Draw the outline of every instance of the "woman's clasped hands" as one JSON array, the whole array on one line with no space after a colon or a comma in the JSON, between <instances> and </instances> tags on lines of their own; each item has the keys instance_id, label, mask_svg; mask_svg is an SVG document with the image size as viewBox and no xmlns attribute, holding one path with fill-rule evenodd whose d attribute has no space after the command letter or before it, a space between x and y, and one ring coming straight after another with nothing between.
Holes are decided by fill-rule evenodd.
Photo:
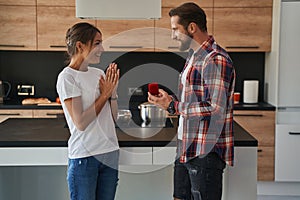
<instances>
[{"instance_id":1,"label":"woman's clasped hands","mask_svg":"<svg viewBox=\"0 0 300 200\"><path fill-rule=\"evenodd\" d=\"M120 72L118 68L116 63L111 63L106 71L106 73L105 77L103 76L101 76L99 81L100 91L101 95L105 95L106 98L108 98L115 94L116 94L116 92L118 84Z\"/></svg>"}]
</instances>

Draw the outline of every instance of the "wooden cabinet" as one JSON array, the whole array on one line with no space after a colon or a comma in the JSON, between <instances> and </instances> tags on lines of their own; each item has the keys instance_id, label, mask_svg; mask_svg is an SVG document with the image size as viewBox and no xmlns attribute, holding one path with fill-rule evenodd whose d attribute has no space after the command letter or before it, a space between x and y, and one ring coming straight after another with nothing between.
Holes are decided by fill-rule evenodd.
<instances>
[{"instance_id":1,"label":"wooden cabinet","mask_svg":"<svg viewBox=\"0 0 300 200\"><path fill-rule=\"evenodd\" d=\"M0 123L9 118L32 118L32 110L30 109L0 109Z\"/></svg>"},{"instance_id":2,"label":"wooden cabinet","mask_svg":"<svg viewBox=\"0 0 300 200\"><path fill-rule=\"evenodd\" d=\"M71 6L75 7L75 1L77 0L50 0L52 1L46 0L37 0L37 5L40 6Z\"/></svg>"},{"instance_id":3,"label":"wooden cabinet","mask_svg":"<svg viewBox=\"0 0 300 200\"><path fill-rule=\"evenodd\" d=\"M35 6L36 4L36 0L0 0L0 5L23 5L21 6L26 5L30 5Z\"/></svg>"},{"instance_id":4,"label":"wooden cabinet","mask_svg":"<svg viewBox=\"0 0 300 200\"><path fill-rule=\"evenodd\" d=\"M13 5L0 5L0 25L1 29L0 34L0 50L36 50L36 6L31 6L23 5L25 6Z\"/></svg>"},{"instance_id":5,"label":"wooden cabinet","mask_svg":"<svg viewBox=\"0 0 300 200\"><path fill-rule=\"evenodd\" d=\"M74 24L78 22L83 21L88 22L95 25L95 20L81 20L75 17L75 7L67 7L59 6L61 7L51 6L37 6L37 23L38 31L37 29L38 43L38 50L59 51L66 51L65 39L65 35L68 28L69 28Z\"/></svg>"},{"instance_id":6,"label":"wooden cabinet","mask_svg":"<svg viewBox=\"0 0 300 200\"><path fill-rule=\"evenodd\" d=\"M162 7L166 7L173 8L178 6L182 4L187 2L187 1L181 0L162 0L161 3L162 3ZM213 2L215 1L211 0L200 0L202 1L196 0L189 0L188 2L193 2L201 6L202 7L213 7Z\"/></svg>"},{"instance_id":7,"label":"wooden cabinet","mask_svg":"<svg viewBox=\"0 0 300 200\"><path fill-rule=\"evenodd\" d=\"M272 15L272 0L256 0L252 1L244 0L231 0L227 1L221 0L216 0L212 1L206 0L208 1L193 1L202 7L206 13L207 17L207 21L208 33L214 36L214 37L219 44L229 52L267 52L271 50ZM181 0L170 1L168 0L162 0L162 18L155 21L155 51L178 51L178 42L171 40L170 18L168 15L169 10L185 2Z\"/></svg>"},{"instance_id":8,"label":"wooden cabinet","mask_svg":"<svg viewBox=\"0 0 300 200\"><path fill-rule=\"evenodd\" d=\"M154 51L154 20L97 20L96 25L101 31L103 35L103 44L105 51Z\"/></svg>"},{"instance_id":9,"label":"wooden cabinet","mask_svg":"<svg viewBox=\"0 0 300 200\"><path fill-rule=\"evenodd\" d=\"M33 118L51 118L64 117L64 113L62 109L34 109L33 112Z\"/></svg>"},{"instance_id":10,"label":"wooden cabinet","mask_svg":"<svg viewBox=\"0 0 300 200\"><path fill-rule=\"evenodd\" d=\"M275 172L274 174L275 168L275 147L273 146L259 146L258 151L257 158L258 158L257 162L258 164L257 173L258 177L258 181L274 181Z\"/></svg>"},{"instance_id":11,"label":"wooden cabinet","mask_svg":"<svg viewBox=\"0 0 300 200\"><path fill-rule=\"evenodd\" d=\"M272 21L272 0L255 1L239 0L221 1L223 0L215 0L214 6L213 27L213 34L217 42L228 51L235 52L243 51L248 52L258 51L263 52L267 52L271 50L271 43Z\"/></svg>"},{"instance_id":12,"label":"wooden cabinet","mask_svg":"<svg viewBox=\"0 0 300 200\"><path fill-rule=\"evenodd\" d=\"M244 0L225 0L227 1L221 0L214 0L214 6L217 7L251 7L272 7L273 5L273 0L250 0L252 1Z\"/></svg>"},{"instance_id":13,"label":"wooden cabinet","mask_svg":"<svg viewBox=\"0 0 300 200\"><path fill-rule=\"evenodd\" d=\"M235 110L234 113L234 120L238 123L253 136L258 140L258 145L261 146L274 146L275 132L275 111L262 111L258 110L252 111L247 111L245 110L241 111Z\"/></svg>"},{"instance_id":14,"label":"wooden cabinet","mask_svg":"<svg viewBox=\"0 0 300 200\"><path fill-rule=\"evenodd\" d=\"M162 8L162 18L158 20L155 20L155 51L179 51L178 46L179 48L179 46L178 42L173 40L171 37L171 31L170 18L168 14L171 8ZM207 25L208 31L212 30L212 17L213 9L211 8L202 8L205 10L207 17Z\"/></svg>"},{"instance_id":15,"label":"wooden cabinet","mask_svg":"<svg viewBox=\"0 0 300 200\"><path fill-rule=\"evenodd\" d=\"M9 118L52 118L63 117L64 115L63 110L61 109L0 109L0 123Z\"/></svg>"},{"instance_id":16,"label":"wooden cabinet","mask_svg":"<svg viewBox=\"0 0 300 200\"><path fill-rule=\"evenodd\" d=\"M274 181L274 154L275 148L274 150L275 140L275 111L261 111L257 110L253 111L246 111L234 111L234 120L253 136L258 140L258 181Z\"/></svg>"},{"instance_id":17,"label":"wooden cabinet","mask_svg":"<svg viewBox=\"0 0 300 200\"><path fill-rule=\"evenodd\" d=\"M225 0L227 1L221 0L214 0L214 6L217 7L272 7L273 5L273 0L250 0L252 1L246 0Z\"/></svg>"},{"instance_id":18,"label":"wooden cabinet","mask_svg":"<svg viewBox=\"0 0 300 200\"><path fill-rule=\"evenodd\" d=\"M178 42L172 39L171 36L172 33L171 30L170 18L168 14L171 8L162 8L162 18L157 20L155 20L155 51L179 51L178 46L179 48L179 46Z\"/></svg>"},{"instance_id":19,"label":"wooden cabinet","mask_svg":"<svg viewBox=\"0 0 300 200\"><path fill-rule=\"evenodd\" d=\"M162 18L160 19L155 20L155 51L179 51L178 46L179 48L179 46L178 42L173 40L171 37L171 27L170 22L169 11L173 8L180 5L185 2L181 0L171 1L170 1L164 0L166 1L162 1ZM213 18L213 1L202 1L199 3L198 1L194 0L194 2L200 5L206 13L207 17L207 24L208 32L212 32Z\"/></svg>"},{"instance_id":20,"label":"wooden cabinet","mask_svg":"<svg viewBox=\"0 0 300 200\"><path fill-rule=\"evenodd\" d=\"M171 39L170 18L168 15L169 10L186 2L182 0L162 0L162 18L157 20L82 20L75 17L75 0L56 0L52 1L44 0L0 0L0 23L1 27L0 36L0 50L29 50L52 51L65 51L65 34L68 28L77 22L84 21L94 24L103 32L104 45L105 51L178 51L178 43ZM192 0L203 8L207 14L208 32L214 36L217 42L229 52L267 52L271 50L272 12L272 8L273 0L231 0L227 1L221 0Z\"/></svg>"}]
</instances>

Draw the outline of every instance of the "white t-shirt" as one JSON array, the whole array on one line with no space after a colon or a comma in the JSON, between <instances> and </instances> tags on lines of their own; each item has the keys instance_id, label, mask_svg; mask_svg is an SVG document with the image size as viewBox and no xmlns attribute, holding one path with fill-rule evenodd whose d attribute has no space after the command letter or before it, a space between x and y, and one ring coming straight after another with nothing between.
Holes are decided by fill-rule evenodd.
<instances>
[{"instance_id":1,"label":"white t-shirt","mask_svg":"<svg viewBox=\"0 0 300 200\"><path fill-rule=\"evenodd\" d=\"M181 102L183 102L185 97L185 89L186 85L187 75L192 66L192 65L194 58L194 53L191 57L187 66L184 70L181 77L181 83L183 86L181 97ZM178 139L181 140L182 140L183 134L183 118L180 114L179 120L178 131Z\"/></svg>"},{"instance_id":2,"label":"white t-shirt","mask_svg":"<svg viewBox=\"0 0 300 200\"><path fill-rule=\"evenodd\" d=\"M86 110L89 106L93 104L100 94L99 85L99 80L101 75L105 76L105 74L102 70L88 66L88 71L81 71L75 70L67 66L58 76L56 88L59 95L71 135L68 142L68 153L69 158L81 158L109 152L119 149L118 140L116 136L115 125L112 116L109 102L107 101L101 111L96 118L96 119L91 122L84 131L78 130L73 122L71 117L65 105L64 100L81 96L83 106L83 110Z\"/></svg>"}]
</instances>

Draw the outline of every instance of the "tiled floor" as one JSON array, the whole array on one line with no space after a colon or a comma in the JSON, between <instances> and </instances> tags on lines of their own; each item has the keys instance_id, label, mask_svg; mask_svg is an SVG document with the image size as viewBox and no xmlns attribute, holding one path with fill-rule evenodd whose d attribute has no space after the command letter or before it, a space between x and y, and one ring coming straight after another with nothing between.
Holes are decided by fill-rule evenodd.
<instances>
[{"instance_id":1,"label":"tiled floor","mask_svg":"<svg viewBox=\"0 0 300 200\"><path fill-rule=\"evenodd\" d=\"M300 196L270 196L260 195L262 196L258 196L257 199L258 200L300 200Z\"/></svg>"}]
</instances>

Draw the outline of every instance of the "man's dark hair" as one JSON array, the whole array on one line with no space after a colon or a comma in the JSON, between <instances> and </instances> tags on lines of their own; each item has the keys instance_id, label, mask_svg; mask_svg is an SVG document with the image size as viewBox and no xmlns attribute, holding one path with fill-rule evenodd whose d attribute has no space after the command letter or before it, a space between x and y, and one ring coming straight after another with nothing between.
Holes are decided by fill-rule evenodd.
<instances>
[{"instance_id":1,"label":"man's dark hair","mask_svg":"<svg viewBox=\"0 0 300 200\"><path fill-rule=\"evenodd\" d=\"M189 3L185 3L177 7L170 10L169 15L170 17L175 16L179 16L179 20L178 23L184 26L187 31L187 29L189 24L192 22L196 23L200 30L204 32L207 32L207 26L206 15L203 9L198 6L197 4L190 2Z\"/></svg>"}]
</instances>

